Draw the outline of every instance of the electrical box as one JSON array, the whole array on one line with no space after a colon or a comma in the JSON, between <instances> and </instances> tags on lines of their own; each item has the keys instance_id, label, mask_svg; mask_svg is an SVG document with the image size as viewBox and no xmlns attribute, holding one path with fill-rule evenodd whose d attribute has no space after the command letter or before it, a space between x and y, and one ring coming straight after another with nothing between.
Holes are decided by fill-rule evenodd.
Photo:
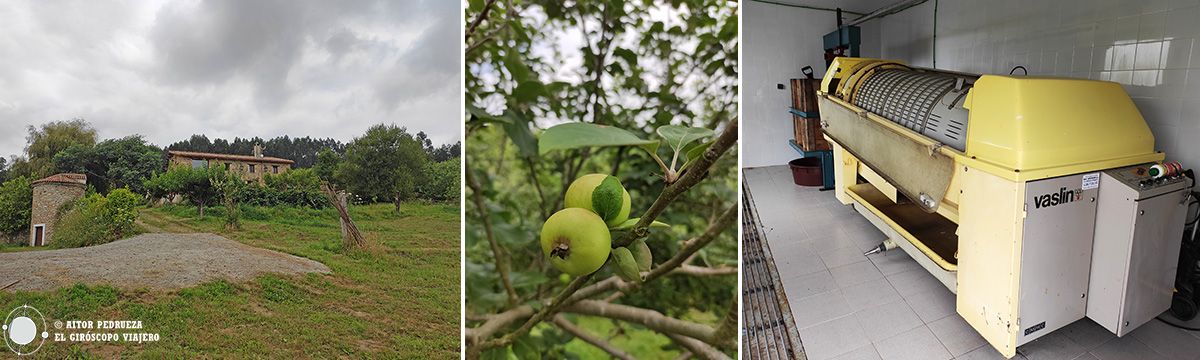
<instances>
[{"instance_id":1,"label":"electrical box","mask_svg":"<svg viewBox=\"0 0 1200 360\"><path fill-rule=\"evenodd\" d=\"M1149 174L1152 163L1106 170L1101 173L1098 209L1096 216L1087 307L1087 316L1118 336L1123 336L1170 308L1187 206L1193 181L1183 176L1152 178Z\"/></svg>"}]
</instances>

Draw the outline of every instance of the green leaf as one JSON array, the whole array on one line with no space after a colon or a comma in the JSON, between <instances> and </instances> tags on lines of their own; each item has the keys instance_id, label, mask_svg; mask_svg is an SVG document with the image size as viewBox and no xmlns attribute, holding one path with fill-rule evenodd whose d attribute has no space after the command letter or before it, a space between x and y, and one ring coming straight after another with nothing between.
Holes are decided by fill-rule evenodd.
<instances>
[{"instance_id":1,"label":"green leaf","mask_svg":"<svg viewBox=\"0 0 1200 360\"><path fill-rule=\"evenodd\" d=\"M625 247L619 247L612 250L613 263L615 266L615 271L624 281L638 282L644 279L643 278L638 270L638 265L629 249Z\"/></svg>"},{"instance_id":2,"label":"green leaf","mask_svg":"<svg viewBox=\"0 0 1200 360\"><path fill-rule=\"evenodd\" d=\"M614 55L622 59L632 67L636 67L638 63L638 56L632 51L628 49L619 47L614 50L613 55Z\"/></svg>"},{"instance_id":3,"label":"green leaf","mask_svg":"<svg viewBox=\"0 0 1200 360\"><path fill-rule=\"evenodd\" d=\"M628 247L636 262L639 271L644 272L649 271L652 264L652 254L648 246L643 239L638 239L628 246Z\"/></svg>"},{"instance_id":4,"label":"green leaf","mask_svg":"<svg viewBox=\"0 0 1200 360\"><path fill-rule=\"evenodd\" d=\"M529 306L534 309L537 310L541 310L544 306L543 302L531 300L523 303L521 304Z\"/></svg>"},{"instance_id":5,"label":"green leaf","mask_svg":"<svg viewBox=\"0 0 1200 360\"><path fill-rule=\"evenodd\" d=\"M511 282L514 288L521 289L529 288L530 289L536 289L537 286L549 280L542 272L513 272L511 275Z\"/></svg>"},{"instance_id":6,"label":"green leaf","mask_svg":"<svg viewBox=\"0 0 1200 360\"><path fill-rule=\"evenodd\" d=\"M679 151L687 144L698 139L713 135L713 131L709 129L671 125L667 125L657 128L658 134L664 138L672 149Z\"/></svg>"},{"instance_id":7,"label":"green leaf","mask_svg":"<svg viewBox=\"0 0 1200 360\"><path fill-rule=\"evenodd\" d=\"M523 82L530 77L530 70L524 60L516 50L511 48L506 50L506 53L503 62L505 67L514 78L510 79L519 82Z\"/></svg>"},{"instance_id":8,"label":"green leaf","mask_svg":"<svg viewBox=\"0 0 1200 360\"><path fill-rule=\"evenodd\" d=\"M644 140L625 130L614 127L585 123L567 123L552 127L544 132L538 142L540 154L544 154L554 150L601 146L616 146L635 145L642 146L659 143L654 140Z\"/></svg>"},{"instance_id":9,"label":"green leaf","mask_svg":"<svg viewBox=\"0 0 1200 360\"><path fill-rule=\"evenodd\" d=\"M610 227L610 230L623 230L631 228L641 219L639 218L631 218L620 224ZM666 223L655 220L650 225L650 227L670 227L670 225Z\"/></svg>"},{"instance_id":10,"label":"green leaf","mask_svg":"<svg viewBox=\"0 0 1200 360\"><path fill-rule=\"evenodd\" d=\"M513 352L517 358L523 360L528 360L532 359L537 360L541 360L541 354L528 338L528 336L524 336L518 339L512 344Z\"/></svg>"},{"instance_id":11,"label":"green leaf","mask_svg":"<svg viewBox=\"0 0 1200 360\"><path fill-rule=\"evenodd\" d=\"M513 355L510 347L497 347L482 351L481 358L483 360L508 360L511 358L515 358L515 355Z\"/></svg>"},{"instance_id":12,"label":"green leaf","mask_svg":"<svg viewBox=\"0 0 1200 360\"><path fill-rule=\"evenodd\" d=\"M610 176L606 176L596 188L592 191L592 206L594 210L601 218L607 222L620 216L623 204L623 188L620 182L616 177Z\"/></svg>"},{"instance_id":13,"label":"green leaf","mask_svg":"<svg viewBox=\"0 0 1200 360\"><path fill-rule=\"evenodd\" d=\"M715 140L704 143L694 147L686 152L687 160L684 165L680 168L680 172L681 171L689 167L702 157L703 153L713 144Z\"/></svg>"},{"instance_id":14,"label":"green leaf","mask_svg":"<svg viewBox=\"0 0 1200 360\"><path fill-rule=\"evenodd\" d=\"M475 116L480 122L487 123L511 123L511 120L503 117L499 117L489 114L484 110L468 102L465 106L469 114Z\"/></svg>"},{"instance_id":15,"label":"green leaf","mask_svg":"<svg viewBox=\"0 0 1200 360\"><path fill-rule=\"evenodd\" d=\"M540 96L548 95L545 85L535 79L529 79L520 83L513 92L513 95L518 103L529 103L536 102Z\"/></svg>"},{"instance_id":16,"label":"green leaf","mask_svg":"<svg viewBox=\"0 0 1200 360\"><path fill-rule=\"evenodd\" d=\"M638 146L652 155L657 157L657 150L661 144L659 141L652 141L654 142L638 145Z\"/></svg>"},{"instance_id":17,"label":"green leaf","mask_svg":"<svg viewBox=\"0 0 1200 360\"><path fill-rule=\"evenodd\" d=\"M504 116L511 121L502 125L505 131L513 142L518 147L521 156L535 158L539 155L537 152L537 140L530 131L529 122L521 113L511 110L506 110Z\"/></svg>"},{"instance_id":18,"label":"green leaf","mask_svg":"<svg viewBox=\"0 0 1200 360\"><path fill-rule=\"evenodd\" d=\"M610 230L622 230L630 228L636 224L641 218L631 218L620 224L610 227Z\"/></svg>"}]
</instances>

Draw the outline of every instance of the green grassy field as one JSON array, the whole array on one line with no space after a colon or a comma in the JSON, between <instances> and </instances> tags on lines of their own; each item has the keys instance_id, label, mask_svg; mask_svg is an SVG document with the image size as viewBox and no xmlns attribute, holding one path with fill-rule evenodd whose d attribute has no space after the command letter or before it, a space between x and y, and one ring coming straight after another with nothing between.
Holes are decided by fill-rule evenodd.
<instances>
[{"instance_id":1,"label":"green grassy field","mask_svg":"<svg viewBox=\"0 0 1200 360\"><path fill-rule=\"evenodd\" d=\"M124 290L105 285L61 288L51 292L0 292L0 309L6 312L25 303L40 310L51 324L56 320L142 320L145 332L158 333L161 341L141 343L113 342L79 343L47 341L36 355L47 358L365 358L459 358L460 244L459 205L405 204L399 213L389 204L353 207L352 216L374 245L371 249L349 251L342 248L336 212L331 209L246 208L240 230L223 230L219 216L223 208L207 208L204 219L199 221L195 207L140 209L142 222L166 232L213 232L250 245L285 252L325 263L333 274L295 277L266 274L244 284L220 280L176 291Z\"/></svg>"}]
</instances>

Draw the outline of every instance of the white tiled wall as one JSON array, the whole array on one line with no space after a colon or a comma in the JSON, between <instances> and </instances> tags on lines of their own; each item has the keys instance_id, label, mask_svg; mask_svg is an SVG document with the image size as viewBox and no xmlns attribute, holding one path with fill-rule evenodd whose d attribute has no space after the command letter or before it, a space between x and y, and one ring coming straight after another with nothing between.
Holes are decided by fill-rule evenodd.
<instances>
[{"instance_id":1,"label":"white tiled wall","mask_svg":"<svg viewBox=\"0 0 1200 360\"><path fill-rule=\"evenodd\" d=\"M1098 79L1122 83L1156 136L1156 148L1167 153L1167 160L1181 161L1185 167L1200 167L1200 49L1193 49L1194 39L1200 36L1200 0L1077 0L1071 1L1039 0L996 1L992 0L937 0L936 44L934 43L934 0L892 16L868 22L863 32L864 56L907 61L914 65L985 74L1007 74L1015 65L1025 66L1031 75L1048 75ZM787 90L774 90L775 85L799 74L800 63L821 64L820 35L832 30L834 18L829 13L746 1L743 28L745 70L743 77L746 150L742 165L747 167L781 164L795 157L785 145L792 131L785 111L789 103ZM801 62L787 60L802 57Z\"/></svg>"},{"instance_id":2,"label":"white tiled wall","mask_svg":"<svg viewBox=\"0 0 1200 360\"><path fill-rule=\"evenodd\" d=\"M805 9L748 1L744 2L741 39L744 46L742 79L743 139L742 167L754 167L785 164L800 155L786 143L793 137L792 118L787 110L790 106L790 79L803 77L801 70L804 66L812 66L818 78L825 72L821 37L835 29L836 21L834 12ZM864 43L879 36L877 24L867 24L861 29ZM868 47L861 52L863 56L878 57L878 46ZM777 84L784 84L784 90L777 89Z\"/></svg>"},{"instance_id":3,"label":"white tiled wall","mask_svg":"<svg viewBox=\"0 0 1200 360\"><path fill-rule=\"evenodd\" d=\"M1156 149L1167 153L1167 160L1180 161L1186 167L1200 167L1200 51L1193 52L1193 40L1200 35L1200 1L1194 0L1172 1L1092 0L1057 1L1037 0L999 1L961 0L937 2L936 59L931 45L935 3L931 1L880 21L881 57L902 60L921 66L933 66L934 59L938 68L985 74L1007 74L1015 66L1025 66L1031 75L1047 75L1107 80L1122 83L1156 136Z\"/></svg>"}]
</instances>

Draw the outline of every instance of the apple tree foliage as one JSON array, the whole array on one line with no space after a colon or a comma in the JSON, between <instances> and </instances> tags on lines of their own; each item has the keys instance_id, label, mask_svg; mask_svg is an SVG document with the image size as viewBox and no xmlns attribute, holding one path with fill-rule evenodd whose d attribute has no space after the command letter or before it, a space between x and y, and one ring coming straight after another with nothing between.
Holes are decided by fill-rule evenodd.
<instances>
[{"instance_id":1,"label":"apple tree foliage","mask_svg":"<svg viewBox=\"0 0 1200 360\"><path fill-rule=\"evenodd\" d=\"M563 195L573 179L586 174L605 173L619 178L632 197L630 219L643 216L674 183L685 181L691 168L726 129L737 125L737 3L720 0L626 1L470 0L466 12L466 171L466 304L468 357L564 358L612 355L586 345L558 321L579 323L579 311L560 311L577 304L561 304L539 321L533 321L557 296L604 282L639 283L621 279L612 260L593 275L560 281L560 273L543 256L538 239L541 226L550 215L563 208ZM719 228L716 238L677 266L704 271L665 275L625 291L607 291L583 301L613 299L610 303L717 328L736 308L736 270L737 252L735 225ZM614 247L631 232L645 231L644 241L652 255L653 270L687 249L687 241L699 237L737 206L737 149L724 144L721 156L697 172L701 180L674 198L651 220L672 225L668 227L633 226L613 231ZM635 357L668 356L694 350L632 321L612 321L618 332L611 344L644 344L617 349ZM737 347L709 343L718 354L733 355ZM494 330L488 326L508 317L515 318ZM624 334L638 331L651 334L634 338ZM609 334L590 334L605 339Z\"/></svg>"}]
</instances>

